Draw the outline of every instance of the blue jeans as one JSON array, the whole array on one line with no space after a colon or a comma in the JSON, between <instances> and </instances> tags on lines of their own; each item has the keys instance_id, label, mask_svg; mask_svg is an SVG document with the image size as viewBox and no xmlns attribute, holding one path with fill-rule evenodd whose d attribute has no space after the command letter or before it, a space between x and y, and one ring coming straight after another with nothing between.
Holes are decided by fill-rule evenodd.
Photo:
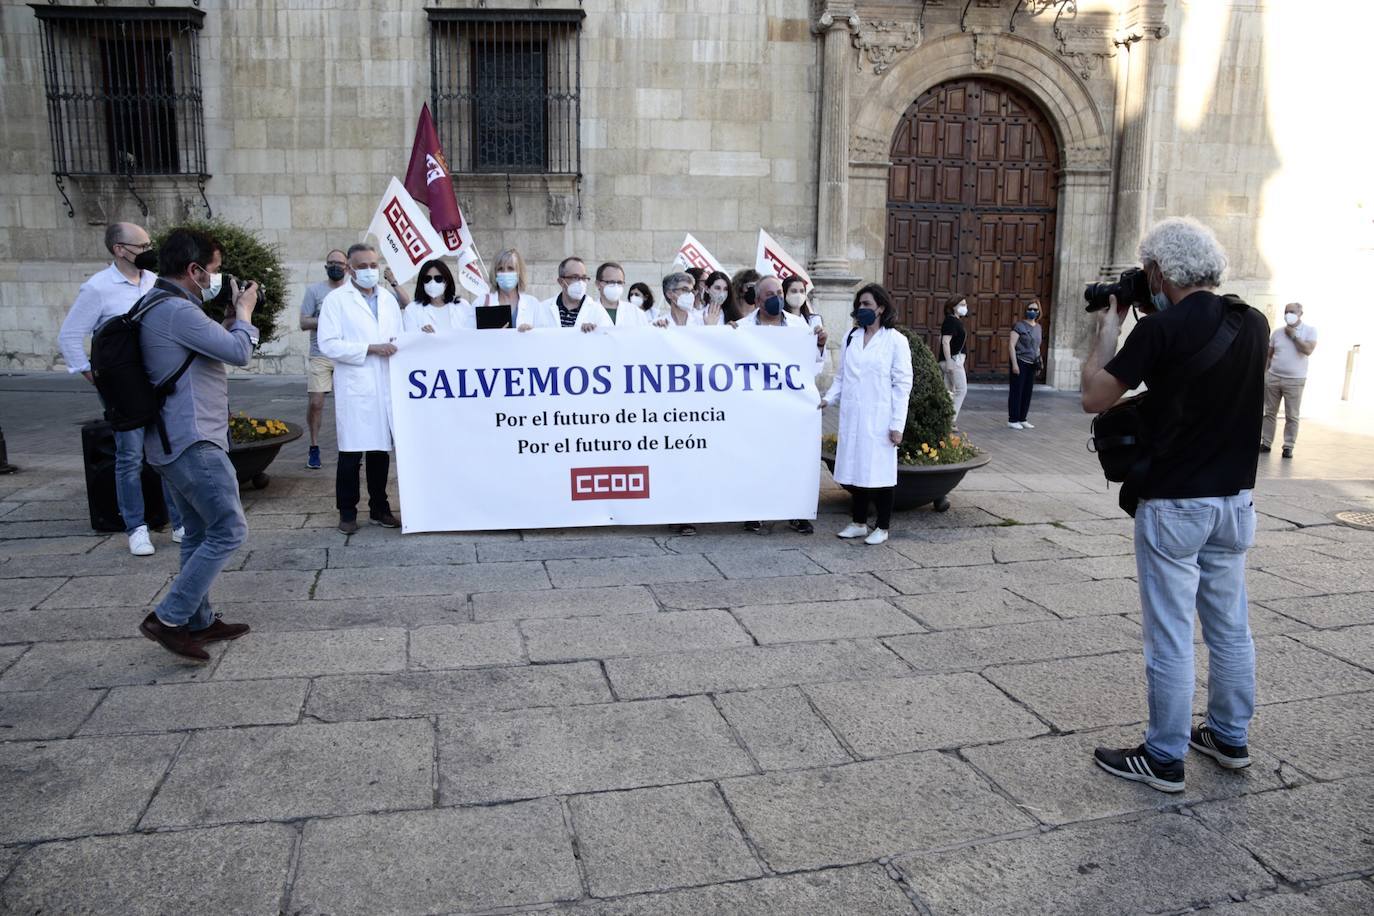
<instances>
[{"instance_id":1,"label":"blue jeans","mask_svg":"<svg viewBox=\"0 0 1374 916\"><path fill-rule=\"evenodd\" d=\"M145 454L144 449L145 429L114 431L116 496L120 512L128 534L145 524L145 516L142 483L142 472ZM181 513L175 504L164 478L163 491L173 529L182 527Z\"/></svg>"},{"instance_id":2,"label":"blue jeans","mask_svg":"<svg viewBox=\"0 0 1374 916\"><path fill-rule=\"evenodd\" d=\"M219 446L203 441L191 445L171 463L157 468L167 484L184 522L185 534L181 544L180 569L163 601L155 608L158 619L170 626L190 625L192 631L207 628L214 620L207 593L233 553L246 539L248 529L239 498L236 474L227 454Z\"/></svg>"},{"instance_id":3,"label":"blue jeans","mask_svg":"<svg viewBox=\"0 0 1374 916\"><path fill-rule=\"evenodd\" d=\"M1254 709L1256 655L1249 626L1245 571L1246 552L1253 542L1256 523L1251 491L1245 490L1234 496L1184 499L1141 499L1135 518L1135 549L1141 601L1149 712L1146 748L1156 760L1181 761L1188 747L1194 686L1193 636L1195 607L1209 653L1207 723L1222 743L1244 746Z\"/></svg>"}]
</instances>

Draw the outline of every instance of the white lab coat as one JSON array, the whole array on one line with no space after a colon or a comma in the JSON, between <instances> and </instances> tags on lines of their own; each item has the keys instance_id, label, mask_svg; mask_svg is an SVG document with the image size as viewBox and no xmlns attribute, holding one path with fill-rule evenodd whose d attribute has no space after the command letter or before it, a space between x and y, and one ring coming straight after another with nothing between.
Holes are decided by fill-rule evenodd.
<instances>
[{"instance_id":1,"label":"white lab coat","mask_svg":"<svg viewBox=\"0 0 1374 916\"><path fill-rule=\"evenodd\" d=\"M784 310L781 314L783 327L794 328L805 328L815 335L814 326L800 315L789 313ZM741 328L774 327L769 325L761 325L759 321L760 310L756 308L741 318L738 323ZM814 368L814 374L819 375L823 372L827 364L827 358L826 349L818 346Z\"/></svg>"},{"instance_id":2,"label":"white lab coat","mask_svg":"<svg viewBox=\"0 0 1374 916\"><path fill-rule=\"evenodd\" d=\"M403 325L406 332L420 332L424 326L429 325L435 334L443 334L464 326L463 322L464 316L461 306L465 304L461 300L449 303L441 307L437 307L415 300L403 308ZM474 314L471 327L476 327ZM468 312L473 311L469 305Z\"/></svg>"},{"instance_id":3,"label":"white lab coat","mask_svg":"<svg viewBox=\"0 0 1374 916\"><path fill-rule=\"evenodd\" d=\"M334 393L338 449L343 452L388 451L392 447L388 357L367 354L368 345L392 342L403 333L403 318L395 297L384 289L378 288L378 314L375 319L362 294L351 282L328 294L322 302L319 316L318 337L321 352L334 362Z\"/></svg>"},{"instance_id":4,"label":"white lab coat","mask_svg":"<svg viewBox=\"0 0 1374 916\"><path fill-rule=\"evenodd\" d=\"M497 306L501 304L497 292L489 292L484 296L471 302L464 302L459 304L459 312L455 319L459 322L454 326L464 328L477 329L477 308L482 307ZM520 310L525 309L538 309L541 304L538 299L527 293L519 293L517 305L512 310L512 328L518 327Z\"/></svg>"},{"instance_id":5,"label":"white lab coat","mask_svg":"<svg viewBox=\"0 0 1374 916\"><path fill-rule=\"evenodd\" d=\"M522 298L517 326L528 324L533 328L562 328L557 295L527 309L523 296ZM599 329L611 328L614 324L609 314L601 304L590 296L585 296L579 308L576 323L570 327L579 330L585 323L590 323Z\"/></svg>"},{"instance_id":6,"label":"white lab coat","mask_svg":"<svg viewBox=\"0 0 1374 916\"><path fill-rule=\"evenodd\" d=\"M888 437L889 430L904 430L913 374L910 345L906 337L894 329L880 328L865 347L863 330L855 330L846 344L842 343L839 369L824 397L827 404L840 404L838 440L834 478L838 483L867 488L895 487L897 476L897 447L892 445Z\"/></svg>"},{"instance_id":7,"label":"white lab coat","mask_svg":"<svg viewBox=\"0 0 1374 916\"><path fill-rule=\"evenodd\" d=\"M627 299L622 299L617 310L615 321L616 327L649 327L657 320L657 305L647 310L635 306L629 303Z\"/></svg>"}]
</instances>

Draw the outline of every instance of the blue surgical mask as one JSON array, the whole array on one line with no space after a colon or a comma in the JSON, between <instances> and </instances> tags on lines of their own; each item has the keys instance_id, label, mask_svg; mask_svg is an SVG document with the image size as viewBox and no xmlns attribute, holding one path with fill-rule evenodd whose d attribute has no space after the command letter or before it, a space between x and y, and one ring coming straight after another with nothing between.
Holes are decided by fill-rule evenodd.
<instances>
[{"instance_id":1,"label":"blue surgical mask","mask_svg":"<svg viewBox=\"0 0 1374 916\"><path fill-rule=\"evenodd\" d=\"M864 328L872 326L877 320L877 313L875 309L865 307L858 309L856 316L856 320L859 327Z\"/></svg>"},{"instance_id":2,"label":"blue surgical mask","mask_svg":"<svg viewBox=\"0 0 1374 916\"><path fill-rule=\"evenodd\" d=\"M496 274L496 279L498 287L502 290L508 291L516 288L518 284L519 276L517 272L511 271L501 271Z\"/></svg>"},{"instance_id":3,"label":"blue surgical mask","mask_svg":"<svg viewBox=\"0 0 1374 916\"><path fill-rule=\"evenodd\" d=\"M1039 309L1028 309L1026 313L1027 317L1033 320L1038 318L1040 314Z\"/></svg>"},{"instance_id":4,"label":"blue surgical mask","mask_svg":"<svg viewBox=\"0 0 1374 916\"><path fill-rule=\"evenodd\" d=\"M771 295L763 302L763 307L767 314L771 316L777 316L783 311L784 301L782 297L777 295Z\"/></svg>"},{"instance_id":5,"label":"blue surgical mask","mask_svg":"<svg viewBox=\"0 0 1374 916\"><path fill-rule=\"evenodd\" d=\"M1172 303L1163 292L1151 293L1151 301L1156 311L1162 311L1170 307Z\"/></svg>"}]
</instances>

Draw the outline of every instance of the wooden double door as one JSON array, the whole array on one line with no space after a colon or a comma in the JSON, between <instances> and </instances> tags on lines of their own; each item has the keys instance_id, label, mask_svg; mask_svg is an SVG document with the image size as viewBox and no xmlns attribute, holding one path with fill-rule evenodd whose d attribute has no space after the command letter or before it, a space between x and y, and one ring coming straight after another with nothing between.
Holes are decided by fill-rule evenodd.
<instances>
[{"instance_id":1,"label":"wooden double door","mask_svg":"<svg viewBox=\"0 0 1374 916\"><path fill-rule=\"evenodd\" d=\"M1054 135L1044 114L1028 97L1000 82L975 77L943 83L922 94L906 111L893 137L888 187L885 284L893 294L902 322L925 335L937 354L946 300L962 294L969 304L966 370L971 380L1000 380L1009 376L1008 335L1031 299L1041 302L1044 342L1049 342L1059 161Z\"/></svg>"}]
</instances>

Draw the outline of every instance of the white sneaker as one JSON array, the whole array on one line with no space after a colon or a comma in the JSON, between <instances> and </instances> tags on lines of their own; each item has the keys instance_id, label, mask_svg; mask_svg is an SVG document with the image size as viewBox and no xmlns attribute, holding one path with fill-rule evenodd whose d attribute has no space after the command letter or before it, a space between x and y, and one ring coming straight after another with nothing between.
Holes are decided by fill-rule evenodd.
<instances>
[{"instance_id":1,"label":"white sneaker","mask_svg":"<svg viewBox=\"0 0 1374 916\"><path fill-rule=\"evenodd\" d=\"M1019 430L1024 428L1023 424L1019 422L1008 422L1007 426L1010 428Z\"/></svg>"},{"instance_id":2,"label":"white sneaker","mask_svg":"<svg viewBox=\"0 0 1374 916\"><path fill-rule=\"evenodd\" d=\"M869 529L866 524L854 523L852 522L836 534L838 538L849 539L863 537L869 533Z\"/></svg>"},{"instance_id":3,"label":"white sneaker","mask_svg":"<svg viewBox=\"0 0 1374 916\"><path fill-rule=\"evenodd\" d=\"M868 545L879 545L887 541L889 536L888 530L879 528L876 528L865 538L864 543Z\"/></svg>"},{"instance_id":4,"label":"white sneaker","mask_svg":"<svg viewBox=\"0 0 1374 916\"><path fill-rule=\"evenodd\" d=\"M181 543L184 537L185 531L184 526L174 527L172 531L171 538L174 543Z\"/></svg>"},{"instance_id":5,"label":"white sneaker","mask_svg":"<svg viewBox=\"0 0 1374 916\"><path fill-rule=\"evenodd\" d=\"M128 535L130 553L135 556L148 556L155 553L155 549L149 538L148 530L146 525L137 528Z\"/></svg>"},{"instance_id":6,"label":"white sneaker","mask_svg":"<svg viewBox=\"0 0 1374 916\"><path fill-rule=\"evenodd\" d=\"M1022 421L1020 425L1024 429L1033 429L1036 427L1028 421Z\"/></svg>"}]
</instances>

